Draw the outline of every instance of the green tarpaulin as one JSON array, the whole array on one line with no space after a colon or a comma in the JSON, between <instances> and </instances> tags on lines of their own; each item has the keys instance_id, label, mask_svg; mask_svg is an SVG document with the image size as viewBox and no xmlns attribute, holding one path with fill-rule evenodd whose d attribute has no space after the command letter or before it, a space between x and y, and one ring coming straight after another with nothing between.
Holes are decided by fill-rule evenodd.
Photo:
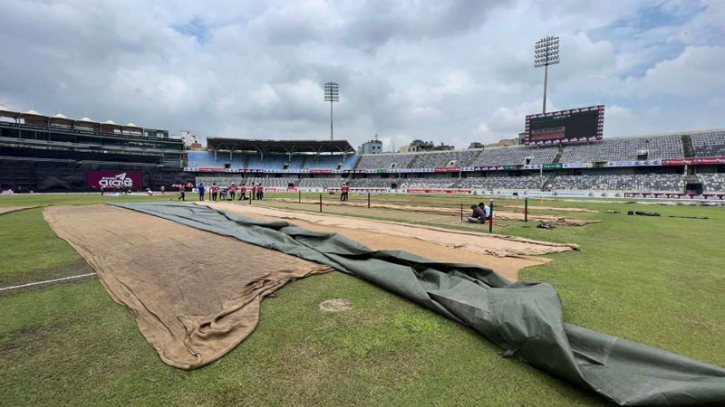
<instances>
[{"instance_id":1,"label":"green tarpaulin","mask_svg":"<svg viewBox=\"0 0 725 407\"><path fill-rule=\"evenodd\" d=\"M405 297L446 317L471 327L504 350L504 357L514 357L581 388L598 394L620 405L725 405L725 369L693 360L645 345L564 323L562 304L555 289L548 283L511 283L491 270L473 265L435 262L403 251L375 251L340 235L310 231L285 221L263 222L202 206L180 203L159 203L125 203L116 205L310 260L358 277Z\"/></svg>"}]
</instances>

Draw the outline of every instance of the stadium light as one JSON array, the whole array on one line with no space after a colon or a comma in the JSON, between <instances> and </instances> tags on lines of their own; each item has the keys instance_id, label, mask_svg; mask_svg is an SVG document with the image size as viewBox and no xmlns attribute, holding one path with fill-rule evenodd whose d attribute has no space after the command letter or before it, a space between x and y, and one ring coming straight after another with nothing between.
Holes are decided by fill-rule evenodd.
<instances>
[{"instance_id":1,"label":"stadium light","mask_svg":"<svg viewBox=\"0 0 725 407\"><path fill-rule=\"evenodd\" d=\"M543 105L543 113L546 113L547 86L548 84L548 65L559 64L559 37L548 36L535 43L535 68L544 66L545 68L544 88Z\"/></svg>"},{"instance_id":2,"label":"stadium light","mask_svg":"<svg viewBox=\"0 0 725 407\"><path fill-rule=\"evenodd\" d=\"M339 102L339 85L334 82L329 82L324 84L324 100L330 102L330 117L331 125L330 130L331 142L333 139L333 102Z\"/></svg>"}]
</instances>

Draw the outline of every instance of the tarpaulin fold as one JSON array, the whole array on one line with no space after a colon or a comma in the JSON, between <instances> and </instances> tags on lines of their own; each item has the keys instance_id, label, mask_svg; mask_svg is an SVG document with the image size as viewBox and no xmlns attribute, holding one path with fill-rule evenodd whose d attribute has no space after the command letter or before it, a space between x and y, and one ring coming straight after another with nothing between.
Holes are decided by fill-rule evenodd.
<instances>
[{"instance_id":1,"label":"tarpaulin fold","mask_svg":"<svg viewBox=\"0 0 725 407\"><path fill-rule=\"evenodd\" d=\"M149 214L326 265L368 281L416 302L444 316L473 328L505 351L505 356L517 358L576 386L598 394L619 405L657 405L661 406L725 404L725 369L680 356L666 351L565 323L561 301L555 289L548 283L511 283L490 269L464 264L435 262L403 251L375 251L337 234L311 231L285 221L263 222L207 207L190 204L164 203L120 203L115 205Z\"/></svg>"}]
</instances>

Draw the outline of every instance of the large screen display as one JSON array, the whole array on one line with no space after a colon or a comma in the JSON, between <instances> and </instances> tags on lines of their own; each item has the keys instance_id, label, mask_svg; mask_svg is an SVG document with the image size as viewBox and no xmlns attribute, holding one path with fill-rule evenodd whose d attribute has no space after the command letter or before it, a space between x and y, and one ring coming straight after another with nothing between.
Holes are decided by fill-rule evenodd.
<instances>
[{"instance_id":1,"label":"large screen display","mask_svg":"<svg viewBox=\"0 0 725 407\"><path fill-rule=\"evenodd\" d=\"M548 144L600 140L603 136L604 112L604 105L593 106L538 114L526 116L524 144Z\"/></svg>"}]
</instances>

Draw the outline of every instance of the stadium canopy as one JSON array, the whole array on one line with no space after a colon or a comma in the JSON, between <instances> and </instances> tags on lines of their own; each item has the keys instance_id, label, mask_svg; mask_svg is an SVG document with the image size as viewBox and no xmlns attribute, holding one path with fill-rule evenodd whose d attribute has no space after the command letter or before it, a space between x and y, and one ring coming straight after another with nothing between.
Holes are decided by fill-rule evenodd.
<instances>
[{"instance_id":1,"label":"stadium canopy","mask_svg":"<svg viewBox=\"0 0 725 407\"><path fill-rule=\"evenodd\" d=\"M260 140L244 139L222 138L207 138L207 145L209 149L216 151L245 152L266 153L281 153L285 154L300 153L335 153L348 154L356 152L347 140L322 141L314 140Z\"/></svg>"},{"instance_id":2,"label":"stadium canopy","mask_svg":"<svg viewBox=\"0 0 725 407\"><path fill-rule=\"evenodd\" d=\"M140 127L133 123L126 125L120 125L109 119L103 123L91 120L87 116L80 119L69 118L64 115L59 113L53 116L44 115L33 109L26 112L11 111L0 104L0 119L11 119L19 124L36 125L48 127L59 127L66 130L75 129L73 130L93 131L119 134L135 136L142 136L146 130L153 131L159 131L152 129L147 129Z\"/></svg>"}]
</instances>

